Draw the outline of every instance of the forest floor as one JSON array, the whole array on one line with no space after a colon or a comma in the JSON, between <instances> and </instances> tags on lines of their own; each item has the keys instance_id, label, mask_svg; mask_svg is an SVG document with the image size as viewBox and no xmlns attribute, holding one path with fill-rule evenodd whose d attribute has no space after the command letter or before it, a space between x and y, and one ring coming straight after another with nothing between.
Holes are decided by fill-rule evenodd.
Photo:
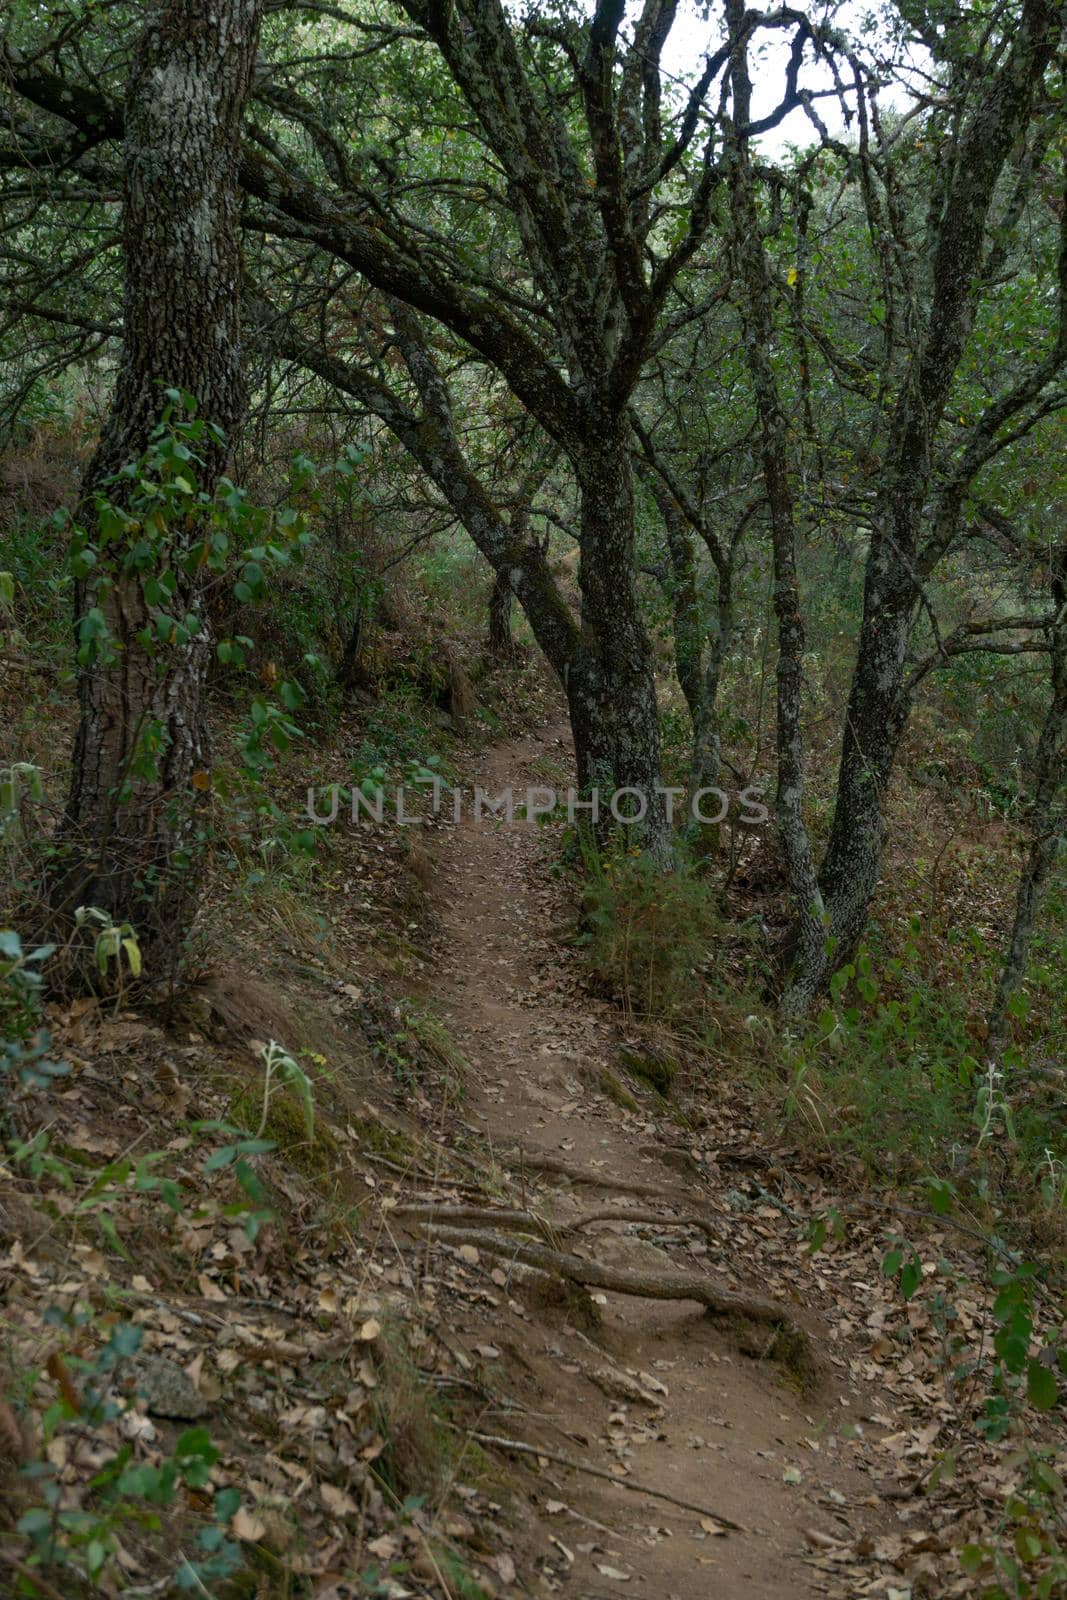
<instances>
[{"instance_id":1,"label":"forest floor","mask_svg":"<svg viewBox=\"0 0 1067 1600\"><path fill-rule=\"evenodd\" d=\"M46 1561L40 1595L160 1595L226 1487L241 1494L226 1526L244 1564L234 1578L201 1588L223 1600L406 1600L601 1600L633 1593L654 1600L914 1599L975 1593L957 1558L961 1544L988 1542L1018 1469L1018 1438L993 1447L977 1437L974 1394L947 1377L944 1337L922 1295L906 1302L881 1267L890 1237L906 1230L928 1276L950 1261L970 1285L984 1280L969 1232L868 1190L855 1171L784 1140L721 1044L722 1078L705 1046L632 1017L592 985L578 944L577 878L561 870L557 829L463 819L418 829L339 827L302 886L220 892L206 919L215 958L176 1004L126 1009L120 997L51 1007L48 1022L71 1075L12 1109L24 1147L0 1173L2 1344L15 1411L0 1405L0 1512L32 1505L35 1481L12 1475L20 1456L53 1475L62 1505L97 1532L111 1562L95 1588ZM572 749L556 700L543 689L505 737L456 746L466 790L568 784ZM115 1521L98 1487L124 1450L140 1465L164 1462L188 1422L200 1420L214 1443L210 1477L170 1507L161 1531L134 1514ZM279 1078L264 1080L263 1039L283 1040L313 1080L314 1129ZM235 1181L234 1128L274 1141L253 1160L270 1214ZM990 1300L971 1288L958 1297L956 1327L980 1343ZM82 1386L103 1382L141 1397L94 1421ZM141 1351L112 1367L99 1355L122 1317L136 1328ZM730 1296L774 1302L800 1339L731 1308ZM19 1594L35 1593L28 1552L4 1537L0 1556L19 1576ZM812 1224L836 1210L848 1223L812 1249ZM647 1080L669 1053L677 1077L661 1094ZM537 1252L572 1262L570 1276L537 1270ZM618 1293L602 1282L621 1273L651 1292ZM155 1179L166 1175L178 1186L164 1206Z\"/></svg>"}]
</instances>

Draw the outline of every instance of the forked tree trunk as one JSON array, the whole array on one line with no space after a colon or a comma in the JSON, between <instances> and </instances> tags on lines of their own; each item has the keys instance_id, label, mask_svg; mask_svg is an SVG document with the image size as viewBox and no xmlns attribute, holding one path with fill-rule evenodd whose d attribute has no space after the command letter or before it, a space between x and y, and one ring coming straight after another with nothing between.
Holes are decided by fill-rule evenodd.
<instances>
[{"instance_id":1,"label":"forked tree trunk","mask_svg":"<svg viewBox=\"0 0 1067 1600\"><path fill-rule=\"evenodd\" d=\"M262 0L165 0L153 9L135 50L126 96L123 240L125 275L123 354L108 422L83 482L80 515L91 520L97 494L122 500L113 474L143 455L165 407L164 387L185 391L196 400L200 415L231 435L242 419L245 401L240 348L240 202L237 179L240 128L257 42ZM79 619L87 606L98 606L118 651L81 671L72 779L61 835L62 855L52 886L52 906L61 926L80 905L92 905L133 924L143 948L171 943L182 931L196 891L195 776L208 764L203 702L209 643L203 632L184 648L170 647L151 658L137 637L155 621L137 572L124 573L122 544L105 553L111 587L86 580L75 591ZM198 612L198 581L170 562L179 586L168 608L177 616ZM198 487L210 490L224 466L229 444L206 441Z\"/></svg>"}]
</instances>

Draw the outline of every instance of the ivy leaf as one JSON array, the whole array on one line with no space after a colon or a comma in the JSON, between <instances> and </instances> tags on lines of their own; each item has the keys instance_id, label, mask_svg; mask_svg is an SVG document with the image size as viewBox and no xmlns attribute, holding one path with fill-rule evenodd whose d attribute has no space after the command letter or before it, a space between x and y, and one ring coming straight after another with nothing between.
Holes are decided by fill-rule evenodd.
<instances>
[{"instance_id":1,"label":"ivy leaf","mask_svg":"<svg viewBox=\"0 0 1067 1600\"><path fill-rule=\"evenodd\" d=\"M1027 1369L1027 1390L1028 1398L1035 1408L1041 1411L1049 1411L1056 1403L1058 1392L1058 1386L1053 1372L1036 1359L1030 1359Z\"/></svg>"},{"instance_id":2,"label":"ivy leaf","mask_svg":"<svg viewBox=\"0 0 1067 1600\"><path fill-rule=\"evenodd\" d=\"M921 1265L916 1258L902 1266L900 1274L900 1283L901 1291L905 1299L912 1298L921 1280Z\"/></svg>"}]
</instances>

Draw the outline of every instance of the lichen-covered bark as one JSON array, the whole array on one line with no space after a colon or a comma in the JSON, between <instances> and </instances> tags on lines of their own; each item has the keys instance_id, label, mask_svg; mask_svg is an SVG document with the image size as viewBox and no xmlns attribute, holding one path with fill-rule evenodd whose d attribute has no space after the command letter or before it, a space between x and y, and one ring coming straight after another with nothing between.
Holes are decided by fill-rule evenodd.
<instances>
[{"instance_id":1,"label":"lichen-covered bark","mask_svg":"<svg viewBox=\"0 0 1067 1600\"><path fill-rule=\"evenodd\" d=\"M487 646L491 655L504 660L514 654L516 648L511 625L513 594L507 570L501 569L494 574L487 607Z\"/></svg>"},{"instance_id":2,"label":"lichen-covered bark","mask_svg":"<svg viewBox=\"0 0 1067 1600\"><path fill-rule=\"evenodd\" d=\"M638 602L634 548L634 501L628 423L607 413L591 419L589 445L575 463L581 506L581 562L579 571L584 649L572 665L566 681L580 785L597 787L606 806L614 788L635 788L648 804L645 819L632 833L665 868L671 862L671 837L662 799L656 792L660 784L660 737L652 652Z\"/></svg>"},{"instance_id":3,"label":"lichen-covered bark","mask_svg":"<svg viewBox=\"0 0 1067 1600\"><path fill-rule=\"evenodd\" d=\"M1029 821L1031 837L1017 890L1013 923L988 1024L989 1049L994 1055L1001 1053L1006 1039L1009 1003L1023 983L1036 918L1043 889L1062 846L1067 824L1064 803L1064 786L1067 781L1067 541L1062 541L1053 555L1052 593L1054 613L1050 642L1050 702L1039 737L1034 764L1034 785Z\"/></svg>"},{"instance_id":4,"label":"lichen-covered bark","mask_svg":"<svg viewBox=\"0 0 1067 1600\"><path fill-rule=\"evenodd\" d=\"M192 394L202 415L232 434L245 410L240 343L240 196L237 182L241 124L258 36L261 0L166 0L151 10L132 59L125 112L123 241L125 261L124 348L110 414L84 480L80 515L91 518L94 498L122 466L142 456L164 407L164 386ZM184 649L150 660L136 637L152 620L138 575L119 572L111 588L93 595L120 650L112 663L85 668L79 680L79 717L70 790L61 835L65 853L53 886L53 907L63 918L80 905L95 905L134 924L144 948L180 935L195 881L192 775L208 763L202 701L209 642L202 636ZM223 467L226 447L208 446L200 485L209 488ZM197 612L196 580L181 574L174 610ZM160 745L154 771L145 776L139 759L148 730ZM82 585L75 599L79 613L88 598Z\"/></svg>"}]
</instances>

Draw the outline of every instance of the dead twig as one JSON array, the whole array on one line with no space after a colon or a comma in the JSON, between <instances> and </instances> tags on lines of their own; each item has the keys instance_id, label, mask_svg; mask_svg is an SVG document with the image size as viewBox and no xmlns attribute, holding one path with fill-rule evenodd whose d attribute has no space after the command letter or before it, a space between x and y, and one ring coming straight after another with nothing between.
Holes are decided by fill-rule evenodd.
<instances>
[{"instance_id":1,"label":"dead twig","mask_svg":"<svg viewBox=\"0 0 1067 1600\"><path fill-rule=\"evenodd\" d=\"M63 1600L62 1594L42 1575L39 1569L31 1569L11 1551L0 1549L0 1556L14 1571L17 1575L34 1587L45 1600Z\"/></svg>"}]
</instances>

